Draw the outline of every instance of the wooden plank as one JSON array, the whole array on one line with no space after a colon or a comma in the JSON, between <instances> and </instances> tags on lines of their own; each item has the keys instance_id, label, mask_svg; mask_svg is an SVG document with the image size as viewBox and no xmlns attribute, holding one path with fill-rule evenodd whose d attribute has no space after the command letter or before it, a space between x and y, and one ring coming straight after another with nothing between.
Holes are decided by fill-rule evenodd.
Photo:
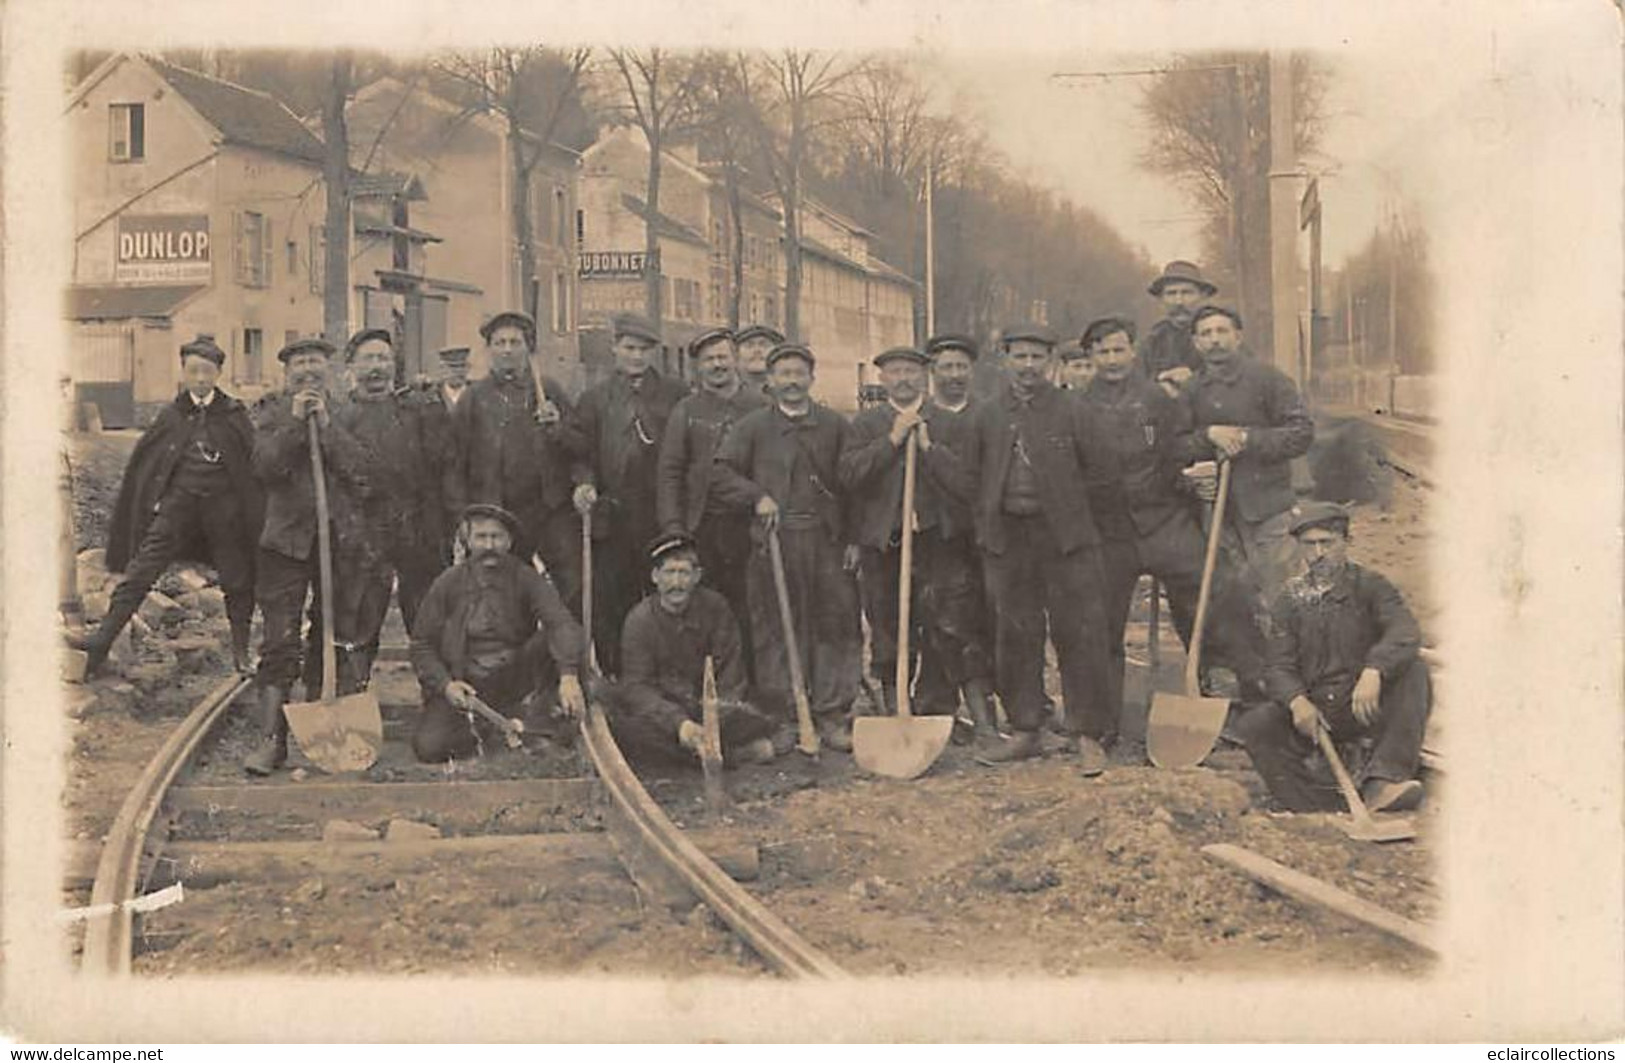
<instances>
[{"instance_id":1,"label":"wooden plank","mask_svg":"<svg viewBox=\"0 0 1625 1063\"><path fill-rule=\"evenodd\" d=\"M589 778L478 781L441 781L410 783L261 783L240 785L175 787L168 795L167 806L173 812L244 812L267 813L312 819L339 818L353 819L397 815L409 818L415 813L456 813L463 816L489 815L514 806L539 805L586 813L599 795L599 783Z\"/></svg>"},{"instance_id":2,"label":"wooden plank","mask_svg":"<svg viewBox=\"0 0 1625 1063\"><path fill-rule=\"evenodd\" d=\"M1201 851L1209 857L1295 900L1338 914L1395 937L1431 953L1438 954L1429 927L1399 915L1320 880L1293 869L1245 848L1231 844L1217 843L1204 846Z\"/></svg>"}]
</instances>

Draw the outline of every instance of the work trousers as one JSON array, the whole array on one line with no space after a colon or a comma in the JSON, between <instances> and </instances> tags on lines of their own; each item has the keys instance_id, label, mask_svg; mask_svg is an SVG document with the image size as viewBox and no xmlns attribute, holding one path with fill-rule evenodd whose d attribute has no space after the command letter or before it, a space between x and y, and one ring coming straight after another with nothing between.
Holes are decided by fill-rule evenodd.
<instances>
[{"instance_id":1,"label":"work trousers","mask_svg":"<svg viewBox=\"0 0 1625 1063\"><path fill-rule=\"evenodd\" d=\"M514 544L513 551L528 564L533 554L539 556L550 580L568 609L578 617L581 613L583 547L580 516L570 504L563 504L549 510L538 507L523 507L515 512L520 524L520 534Z\"/></svg>"},{"instance_id":2,"label":"work trousers","mask_svg":"<svg viewBox=\"0 0 1625 1063\"><path fill-rule=\"evenodd\" d=\"M842 547L817 522L794 528L781 524L778 529L793 622L811 709L815 714L837 716L848 713L857 692L860 674L862 641L857 590L853 575L842 568ZM752 556L748 573L749 625L757 685L765 707L784 715L794 711L794 695L789 670L789 660L768 548L764 542Z\"/></svg>"},{"instance_id":3,"label":"work trousers","mask_svg":"<svg viewBox=\"0 0 1625 1063\"><path fill-rule=\"evenodd\" d=\"M653 533L645 533L646 523L626 518L622 509L611 509L608 534L598 533L599 516L595 514L595 538L593 544L594 613L592 634L600 665L605 674L612 677L619 674L621 633L627 613L652 589L651 568L648 552Z\"/></svg>"},{"instance_id":4,"label":"work trousers","mask_svg":"<svg viewBox=\"0 0 1625 1063\"><path fill-rule=\"evenodd\" d=\"M1205 548L1204 538L1194 519L1180 512L1149 533L1125 539L1106 539L1102 545L1102 564L1104 579L1104 608L1113 687L1111 704L1121 706L1126 661L1124 643L1126 625L1140 576L1151 574L1166 591L1171 619L1181 641L1188 647L1192 634Z\"/></svg>"},{"instance_id":5,"label":"work trousers","mask_svg":"<svg viewBox=\"0 0 1625 1063\"><path fill-rule=\"evenodd\" d=\"M986 649L985 612L976 556L968 543L927 533L915 535L910 634L912 654L918 661L917 669L911 665L912 710L925 714L954 714L960 687L973 680L989 678L991 668ZM897 659L901 557L900 545L884 550L864 546L860 556L860 586L863 609L870 628L871 671L888 690L894 684Z\"/></svg>"},{"instance_id":6,"label":"work trousers","mask_svg":"<svg viewBox=\"0 0 1625 1063\"><path fill-rule=\"evenodd\" d=\"M1117 733L1118 706L1112 702L1112 676L1104 607L1100 549L1092 545L1062 554L1044 515L1020 516L1004 514L1006 548L1002 554L984 554L985 578L995 617L995 685L1014 731L1038 732L1048 705L1044 687L1046 623L1059 661L1066 733L1107 741Z\"/></svg>"},{"instance_id":7,"label":"work trousers","mask_svg":"<svg viewBox=\"0 0 1625 1063\"><path fill-rule=\"evenodd\" d=\"M1317 686L1308 692L1340 748L1346 743L1370 748L1370 755L1349 765L1357 787L1372 779L1401 782L1415 778L1432 699L1428 667L1418 660L1384 683L1377 717L1369 729L1358 722L1352 711L1352 680ZM1341 810L1345 803L1328 766L1318 753L1318 744L1295 730L1288 705L1269 701L1245 711L1235 728L1272 796L1286 810L1300 812Z\"/></svg>"},{"instance_id":8,"label":"work trousers","mask_svg":"<svg viewBox=\"0 0 1625 1063\"><path fill-rule=\"evenodd\" d=\"M732 611L736 623L744 624L749 616L747 573L752 553L751 518L746 513L706 513L693 533L704 574L704 582L722 594ZM746 653L747 672L754 673L754 663Z\"/></svg>"},{"instance_id":9,"label":"work trousers","mask_svg":"<svg viewBox=\"0 0 1625 1063\"><path fill-rule=\"evenodd\" d=\"M1238 578L1250 583L1255 593L1256 607L1262 616L1287 582L1301 567L1295 540L1289 532L1293 513L1286 511L1259 521L1248 521L1232 511L1226 522L1231 533L1220 540L1245 565Z\"/></svg>"},{"instance_id":10,"label":"work trousers","mask_svg":"<svg viewBox=\"0 0 1625 1063\"><path fill-rule=\"evenodd\" d=\"M337 604L357 618L354 634L357 670L363 690L370 683L371 665L376 658L392 591L397 601L407 633L412 634L418 607L429 587L442 569L438 550L434 543L402 543L387 549L381 560L365 561L359 558L345 557L346 569L355 576L338 590ZM309 619L313 640L308 644L319 650L320 613ZM315 675L320 678L318 659ZM307 677L312 673L307 663Z\"/></svg>"},{"instance_id":11,"label":"work trousers","mask_svg":"<svg viewBox=\"0 0 1625 1063\"><path fill-rule=\"evenodd\" d=\"M645 684L623 683L608 684L599 697L614 736L629 759L655 761L692 763L695 757L678 743L677 732L683 720L702 722L702 710L697 698L674 699ZM743 746L756 739L772 737L778 728L778 721L747 704L738 702L721 702L719 706L719 725L724 763L732 763Z\"/></svg>"},{"instance_id":12,"label":"work trousers","mask_svg":"<svg viewBox=\"0 0 1625 1063\"><path fill-rule=\"evenodd\" d=\"M110 595L109 612L102 625L109 644L139 608L154 584L188 544L200 538L206 545L224 594L228 618L245 630L254 610L254 548L250 529L246 525L235 495L230 493L202 496L177 487L166 492L121 580Z\"/></svg>"},{"instance_id":13,"label":"work trousers","mask_svg":"<svg viewBox=\"0 0 1625 1063\"><path fill-rule=\"evenodd\" d=\"M504 716L528 719L527 727L541 722L543 733L568 727L552 715L551 708L556 704L558 676L546 633L539 631L518 648L506 665L486 673L473 669L464 680L474 687L483 702ZM483 717L464 712L447 701L442 691L423 691L424 705L412 738L414 753L421 762L432 763L468 758L486 748L502 748L503 739L498 729ZM528 698L535 711L527 714L524 705Z\"/></svg>"},{"instance_id":14,"label":"work trousers","mask_svg":"<svg viewBox=\"0 0 1625 1063\"><path fill-rule=\"evenodd\" d=\"M263 547L258 552L256 594L263 618L263 625L258 680L261 685L287 691L302 674L306 685L305 697L315 699L320 688L321 596L318 554L314 551L303 561ZM334 557L334 624L338 673L335 684L339 694L355 693L365 687L364 658L355 651L360 623L355 607L360 597L346 591L364 576ZM300 638L308 594L312 635L308 645Z\"/></svg>"}]
</instances>

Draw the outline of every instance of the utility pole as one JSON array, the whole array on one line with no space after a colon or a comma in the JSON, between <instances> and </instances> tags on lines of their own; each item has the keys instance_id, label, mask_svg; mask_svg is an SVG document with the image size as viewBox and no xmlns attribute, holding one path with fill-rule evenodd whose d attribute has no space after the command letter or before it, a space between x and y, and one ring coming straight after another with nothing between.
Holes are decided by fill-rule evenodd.
<instances>
[{"instance_id":1,"label":"utility pole","mask_svg":"<svg viewBox=\"0 0 1625 1063\"><path fill-rule=\"evenodd\" d=\"M1392 416L1396 409L1397 377L1399 373L1399 364L1397 344L1397 241L1398 226L1390 216L1388 248L1388 309L1389 371L1389 381L1387 411Z\"/></svg>"},{"instance_id":2,"label":"utility pole","mask_svg":"<svg viewBox=\"0 0 1625 1063\"><path fill-rule=\"evenodd\" d=\"M1297 239L1299 231L1297 181L1300 175L1295 155L1291 58L1288 52L1276 50L1269 54L1269 97L1271 160L1269 179L1271 266L1272 362L1302 387L1299 352Z\"/></svg>"},{"instance_id":3,"label":"utility pole","mask_svg":"<svg viewBox=\"0 0 1625 1063\"><path fill-rule=\"evenodd\" d=\"M934 285L934 219L933 200L934 168L932 162L928 160L927 165L924 192L925 226L925 329L927 339L935 333Z\"/></svg>"}]
</instances>

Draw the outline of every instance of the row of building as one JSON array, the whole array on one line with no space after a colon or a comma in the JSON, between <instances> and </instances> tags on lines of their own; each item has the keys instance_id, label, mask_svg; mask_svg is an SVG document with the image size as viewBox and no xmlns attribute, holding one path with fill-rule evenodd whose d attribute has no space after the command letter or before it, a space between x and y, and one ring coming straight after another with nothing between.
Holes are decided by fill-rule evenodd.
<instances>
[{"instance_id":1,"label":"row of building","mask_svg":"<svg viewBox=\"0 0 1625 1063\"><path fill-rule=\"evenodd\" d=\"M476 349L474 373L484 373L477 328L500 309L535 305L541 350L555 373L578 384L606 356L605 321L619 309L644 310L647 269L659 269L669 370L683 372L681 345L701 329L727 320L733 285L734 227L722 178L687 148L664 154L659 212L647 207L648 144L636 129L614 127L582 153L532 137L515 143L504 122L437 97L420 85L385 77L359 90L346 114L352 166L349 317L352 327L381 326L395 330L408 374L431 373L440 347L464 343ZM273 96L146 56L114 54L71 91L65 111L73 147L74 259L66 310L74 335L68 368L81 402L96 402L107 425L127 424L173 396L179 381L177 345L197 333L212 333L228 352L228 386L249 398L280 384L275 354L287 341L323 330L325 196L322 141L315 131ZM800 334L820 355L819 390L824 400L851 407L863 364L880 349L914 341L915 281L873 254L874 234L820 202L803 203ZM782 217L772 193L749 189L740 196L743 243L740 319L784 327L785 295ZM533 270L523 277L512 218L516 194L529 195ZM657 262L646 261L645 225L657 231Z\"/></svg>"}]
</instances>

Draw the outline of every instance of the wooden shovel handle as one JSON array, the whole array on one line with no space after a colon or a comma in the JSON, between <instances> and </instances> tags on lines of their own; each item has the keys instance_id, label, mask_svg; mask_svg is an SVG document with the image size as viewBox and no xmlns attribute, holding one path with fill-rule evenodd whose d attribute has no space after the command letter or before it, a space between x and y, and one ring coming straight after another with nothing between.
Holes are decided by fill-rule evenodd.
<instances>
[{"instance_id":1,"label":"wooden shovel handle","mask_svg":"<svg viewBox=\"0 0 1625 1063\"><path fill-rule=\"evenodd\" d=\"M511 748L519 748L522 744L521 734L523 729L521 721L504 717L476 696L469 700L472 710L485 718L503 731L507 744Z\"/></svg>"},{"instance_id":2,"label":"wooden shovel handle","mask_svg":"<svg viewBox=\"0 0 1625 1063\"><path fill-rule=\"evenodd\" d=\"M314 412L307 416L310 455L316 509L319 564L319 589L321 600L323 677L320 697L324 703L334 700L336 693L336 654L334 632L333 571L329 521L329 505L320 440L320 427Z\"/></svg>"},{"instance_id":3,"label":"wooden shovel handle","mask_svg":"<svg viewBox=\"0 0 1625 1063\"><path fill-rule=\"evenodd\" d=\"M906 443L903 494L901 508L899 597L895 691L898 717L905 718L910 716L911 639L911 612L914 510L917 474L917 432L910 430Z\"/></svg>"},{"instance_id":4,"label":"wooden shovel handle","mask_svg":"<svg viewBox=\"0 0 1625 1063\"><path fill-rule=\"evenodd\" d=\"M1204 631L1210 600L1212 579L1215 568L1219 544L1223 528L1231 476L1231 461L1221 458L1219 462L1219 480L1208 533L1196 613L1194 618L1190 649L1186 662L1185 679L1186 695L1192 697L1200 697L1200 659L1204 638Z\"/></svg>"},{"instance_id":5,"label":"wooden shovel handle","mask_svg":"<svg viewBox=\"0 0 1625 1063\"><path fill-rule=\"evenodd\" d=\"M798 748L807 755L816 755L819 749L818 735L813 725L789 595L777 528L771 528L768 533L769 554L784 635L799 731Z\"/></svg>"}]
</instances>

